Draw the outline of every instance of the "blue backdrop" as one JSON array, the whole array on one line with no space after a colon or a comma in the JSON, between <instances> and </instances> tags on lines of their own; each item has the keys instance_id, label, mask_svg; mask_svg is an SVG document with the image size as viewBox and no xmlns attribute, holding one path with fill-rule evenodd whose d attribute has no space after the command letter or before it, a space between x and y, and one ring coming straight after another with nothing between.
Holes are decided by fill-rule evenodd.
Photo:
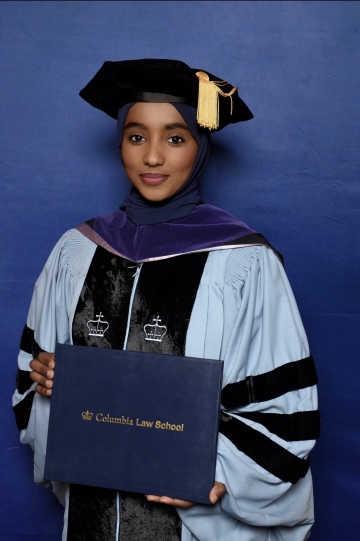
<instances>
[{"instance_id":1,"label":"blue backdrop","mask_svg":"<svg viewBox=\"0 0 360 541\"><path fill-rule=\"evenodd\" d=\"M129 186L120 169L115 140L115 122L78 98L78 93L104 61L148 57L177 58L239 85L239 92L254 113L253 121L228 128L213 137L213 158L202 180L203 199L232 213L263 234L284 254L288 273L303 318L320 378L319 390L322 415L322 436L312 455L317 522L313 530L312 541L359 541L357 510L360 506L359 412L359 220L359 171L360 151L359 72L360 2L274 2L101 2L0 2L1 122L0 166L1 184L1 246L0 273L1 311L1 474L0 541L41 540L60 540L63 512L50 492L32 484L32 451L20 445L10 406L15 376L17 350L34 283L54 243L65 230L93 216L117 209Z\"/></svg>"}]
</instances>

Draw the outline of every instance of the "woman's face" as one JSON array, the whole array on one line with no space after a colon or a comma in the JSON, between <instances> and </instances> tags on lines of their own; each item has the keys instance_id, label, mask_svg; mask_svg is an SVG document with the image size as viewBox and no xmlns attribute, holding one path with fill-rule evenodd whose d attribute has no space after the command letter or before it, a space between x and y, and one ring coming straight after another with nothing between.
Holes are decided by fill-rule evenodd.
<instances>
[{"instance_id":1,"label":"woman's face","mask_svg":"<svg viewBox=\"0 0 360 541\"><path fill-rule=\"evenodd\" d=\"M152 201L161 201L172 196L184 185L190 174L198 151L198 146L179 112L170 103L147 103L139 102L130 108L125 122L123 140L121 146L121 155L126 172L130 180L145 199Z\"/></svg>"}]
</instances>

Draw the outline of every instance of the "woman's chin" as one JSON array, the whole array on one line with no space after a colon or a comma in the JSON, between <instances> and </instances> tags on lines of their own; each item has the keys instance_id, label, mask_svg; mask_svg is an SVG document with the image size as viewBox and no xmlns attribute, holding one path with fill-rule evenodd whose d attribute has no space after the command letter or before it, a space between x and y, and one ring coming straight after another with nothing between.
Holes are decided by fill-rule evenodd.
<instances>
[{"instance_id":1,"label":"woman's chin","mask_svg":"<svg viewBox=\"0 0 360 541\"><path fill-rule=\"evenodd\" d=\"M165 200L172 196L166 193L155 193L149 190L143 190L139 192L145 199L151 202L160 202Z\"/></svg>"}]
</instances>

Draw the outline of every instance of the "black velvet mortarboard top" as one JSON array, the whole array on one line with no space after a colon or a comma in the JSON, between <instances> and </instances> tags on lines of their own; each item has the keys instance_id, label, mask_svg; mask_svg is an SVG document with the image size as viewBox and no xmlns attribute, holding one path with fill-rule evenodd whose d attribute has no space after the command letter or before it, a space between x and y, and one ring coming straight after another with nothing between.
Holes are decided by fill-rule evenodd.
<instances>
[{"instance_id":1,"label":"black velvet mortarboard top","mask_svg":"<svg viewBox=\"0 0 360 541\"><path fill-rule=\"evenodd\" d=\"M106 61L92 79L80 92L80 96L90 104L116 119L120 108L127 103L144 102L181 103L197 108L199 96L199 71L204 74L203 70L193 69L183 62L177 60L161 59L140 59L138 60L116 61ZM210 81L216 81L220 90L218 97L218 130L229 124L252 119L253 115L247 106L239 96L237 90L229 83L222 80L208 72L204 73ZM231 93L231 98L222 95Z\"/></svg>"}]
</instances>

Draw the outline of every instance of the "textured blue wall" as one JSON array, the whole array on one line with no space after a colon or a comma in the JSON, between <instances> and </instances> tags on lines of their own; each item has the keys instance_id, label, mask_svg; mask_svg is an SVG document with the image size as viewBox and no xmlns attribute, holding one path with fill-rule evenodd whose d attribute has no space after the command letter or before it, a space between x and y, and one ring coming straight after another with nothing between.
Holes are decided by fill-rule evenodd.
<instances>
[{"instance_id":1,"label":"textured blue wall","mask_svg":"<svg viewBox=\"0 0 360 541\"><path fill-rule=\"evenodd\" d=\"M260 2L30 2L0 2L1 128L0 138L1 220L0 293L1 297L1 459L2 481L0 515L0 541L60 540L62 512L50 492L32 485L31 451L20 446L10 407L19 337L24 324L34 282L56 240L68 228L91 217L117 208L128 188L117 157L114 122L76 96L104 61L148 57L177 58L239 85L239 92L256 116L251 122L230 127L214 137L212 161L202 180L203 199L234 214L265 235L285 255L286 267L303 317L319 372L323 435L312 455L317 521L313 531L312 541L358 541L359 475L359 326L359 167L360 155L359 66L360 2Z\"/></svg>"}]
</instances>

